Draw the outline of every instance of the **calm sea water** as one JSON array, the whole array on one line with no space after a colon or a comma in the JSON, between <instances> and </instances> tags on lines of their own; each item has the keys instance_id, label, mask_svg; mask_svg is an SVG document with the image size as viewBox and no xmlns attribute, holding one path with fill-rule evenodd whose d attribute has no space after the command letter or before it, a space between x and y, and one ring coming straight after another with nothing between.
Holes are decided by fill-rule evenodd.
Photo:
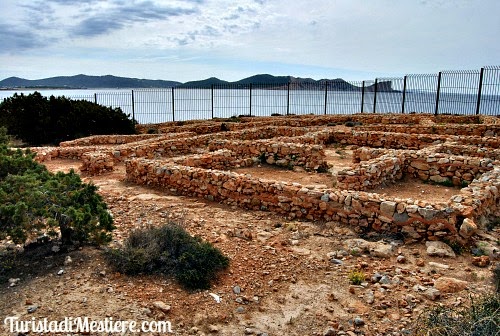
<instances>
[{"instance_id":1,"label":"calm sea water","mask_svg":"<svg viewBox=\"0 0 500 336\"><path fill-rule=\"evenodd\" d=\"M297 90L233 89L207 89L175 88L172 93L172 89L98 89L76 90L37 90L44 96L63 96L73 99L82 99L92 101L107 106L118 107L141 123L151 123L198 119L223 118L240 115L270 116L272 114L294 114L298 115L309 114L349 114L362 112L393 113L400 113L402 109L402 92L380 92L375 96L373 92L365 92L364 97L361 92L312 90ZM476 113L477 103L477 95L471 94L440 93L438 113L471 115ZM404 112L434 113L436 105L436 92L406 92ZM487 115L500 115L500 96L483 95L480 106L480 113ZM29 94L36 90L0 90L0 101L17 93Z\"/></svg>"}]
</instances>

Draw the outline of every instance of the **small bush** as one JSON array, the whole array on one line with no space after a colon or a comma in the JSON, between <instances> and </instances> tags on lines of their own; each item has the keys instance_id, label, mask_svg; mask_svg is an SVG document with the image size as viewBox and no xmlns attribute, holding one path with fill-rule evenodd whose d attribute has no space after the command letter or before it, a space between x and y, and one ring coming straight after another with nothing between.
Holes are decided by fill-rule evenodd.
<instances>
[{"instance_id":1,"label":"small bush","mask_svg":"<svg viewBox=\"0 0 500 336\"><path fill-rule=\"evenodd\" d=\"M471 297L471 303L470 307L455 307L437 306L425 312L418 321L414 328L414 335L451 336L461 336L465 335L484 336L498 335L500 332L500 294L489 294L473 299Z\"/></svg>"},{"instance_id":2,"label":"small bush","mask_svg":"<svg viewBox=\"0 0 500 336\"><path fill-rule=\"evenodd\" d=\"M357 270L356 270L349 273L348 277L352 285L359 285L364 282L366 277L363 271Z\"/></svg>"},{"instance_id":3,"label":"small bush","mask_svg":"<svg viewBox=\"0 0 500 336\"><path fill-rule=\"evenodd\" d=\"M150 227L133 231L122 247L117 249L111 249L106 252L108 260L116 270L130 275L139 274L162 274L173 277L183 286L188 289L208 289L217 272L228 267L229 259L209 243L190 235L181 226L174 224L167 224L160 227Z\"/></svg>"}]
</instances>

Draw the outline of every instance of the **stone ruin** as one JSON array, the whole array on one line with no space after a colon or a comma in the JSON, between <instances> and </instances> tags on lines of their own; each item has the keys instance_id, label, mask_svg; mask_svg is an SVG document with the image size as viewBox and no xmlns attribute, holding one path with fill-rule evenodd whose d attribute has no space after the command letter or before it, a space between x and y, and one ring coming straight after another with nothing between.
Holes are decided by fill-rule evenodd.
<instances>
[{"instance_id":1,"label":"stone ruin","mask_svg":"<svg viewBox=\"0 0 500 336\"><path fill-rule=\"evenodd\" d=\"M302 218L314 221L327 221L347 224L362 232L370 231L399 232L409 239L422 240L452 240L467 241L477 230L500 216L500 118L484 116L435 116L411 114L357 114L342 115L241 118L240 122L224 122L224 128L220 121L194 121L137 126L141 135L116 135L94 136L61 143L59 147L46 147L32 148L40 162L58 158L77 159L82 161L81 174L93 175L109 173L119 164L126 165L126 181L158 187L180 194L198 197L247 209L270 211L281 214L291 219ZM325 155L325 147L334 144L355 147L352 165L331 175L333 187L317 186L305 186L297 183L260 179L247 174L239 174L230 170L264 163L292 170L304 170L314 172L328 172L330 168ZM390 197L372 192L374 188L399 181L404 176L411 176L431 183L444 184L457 187L457 193L447 201L433 203L421 200ZM338 128L337 125L354 126Z\"/></svg>"}]
</instances>

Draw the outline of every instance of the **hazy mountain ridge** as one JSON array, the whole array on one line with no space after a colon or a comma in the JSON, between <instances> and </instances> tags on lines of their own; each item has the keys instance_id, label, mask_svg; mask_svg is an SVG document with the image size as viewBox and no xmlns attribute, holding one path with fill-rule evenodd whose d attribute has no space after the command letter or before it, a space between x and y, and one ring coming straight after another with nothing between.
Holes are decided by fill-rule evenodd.
<instances>
[{"instance_id":1,"label":"hazy mountain ridge","mask_svg":"<svg viewBox=\"0 0 500 336\"><path fill-rule=\"evenodd\" d=\"M31 80L15 77L11 77L0 81L0 87L7 88L36 88L41 87L74 89L97 88L164 88L177 86L182 83L175 81L155 80L120 77L108 75L104 76L90 76L81 74L74 76L61 76L35 80Z\"/></svg>"},{"instance_id":2,"label":"hazy mountain ridge","mask_svg":"<svg viewBox=\"0 0 500 336\"><path fill-rule=\"evenodd\" d=\"M289 85L293 85L293 89L306 89L319 84L324 85L327 81L329 90L348 91L359 91L363 88L352 84L340 78L315 80L310 78L303 78L288 76L275 76L268 74L260 74L232 82L226 81L213 77L207 79L183 83L175 81L165 80L156 80L119 77L110 75L102 76L90 76L81 74L74 76L61 76L35 80L30 80L17 77L10 77L0 81L0 88L53 88L76 89L109 88L166 88L175 87L186 88L190 87L205 88L209 88L213 85L217 86L232 85L238 85L243 87L247 87L251 84L271 85L275 88L285 88ZM390 81L378 83L377 89L381 91L393 91ZM374 84L365 87L365 91L374 91Z\"/></svg>"}]
</instances>

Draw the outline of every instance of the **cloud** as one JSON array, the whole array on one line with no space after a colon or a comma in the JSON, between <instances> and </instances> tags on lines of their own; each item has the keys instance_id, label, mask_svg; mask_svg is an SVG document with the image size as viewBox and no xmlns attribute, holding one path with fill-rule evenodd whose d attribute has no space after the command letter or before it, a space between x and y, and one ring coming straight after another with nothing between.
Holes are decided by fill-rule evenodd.
<instances>
[{"instance_id":1,"label":"cloud","mask_svg":"<svg viewBox=\"0 0 500 336\"><path fill-rule=\"evenodd\" d=\"M90 37L99 35L104 34L110 31L122 28L125 25L121 22L113 21L105 17L95 17L86 19L79 24L73 31L73 35Z\"/></svg>"},{"instance_id":2,"label":"cloud","mask_svg":"<svg viewBox=\"0 0 500 336\"><path fill-rule=\"evenodd\" d=\"M32 32L16 28L11 26L7 24L0 23L0 44L2 47L0 49L2 53L9 53L21 51L29 49L43 46L43 42L41 38L37 35Z\"/></svg>"},{"instance_id":3,"label":"cloud","mask_svg":"<svg viewBox=\"0 0 500 336\"><path fill-rule=\"evenodd\" d=\"M166 20L171 17L194 14L198 12L198 9L193 7L167 6L158 5L150 1L144 1L140 2L126 2L126 6L121 3L115 2L113 7L99 10L97 13L93 13L87 18L80 22L77 26L72 29L71 33L75 36L79 36L90 37L109 33L111 31L124 28L125 26L140 22L150 22ZM190 2L201 3L201 1L192 1Z\"/></svg>"}]
</instances>

